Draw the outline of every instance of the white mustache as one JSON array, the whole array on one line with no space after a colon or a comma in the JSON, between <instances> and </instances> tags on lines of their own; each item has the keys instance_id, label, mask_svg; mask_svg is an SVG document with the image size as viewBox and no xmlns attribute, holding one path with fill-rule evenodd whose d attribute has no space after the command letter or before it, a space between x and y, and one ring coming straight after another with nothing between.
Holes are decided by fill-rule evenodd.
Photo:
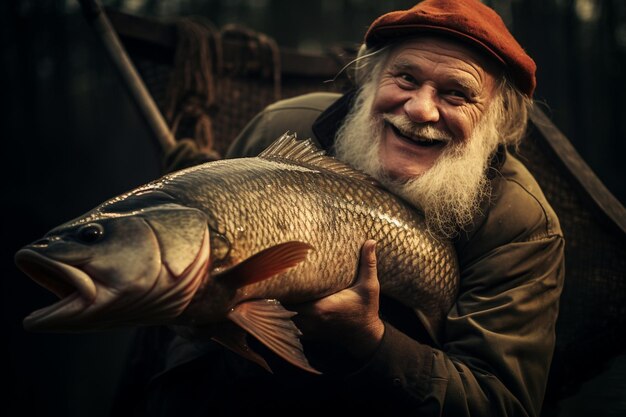
<instances>
[{"instance_id":1,"label":"white mustache","mask_svg":"<svg viewBox=\"0 0 626 417\"><path fill-rule=\"evenodd\" d=\"M410 138L414 138L425 139L435 141L440 141L448 143L453 141L453 137L448 133L429 125L419 124L412 121L405 115L396 115L387 113L383 113L382 117L384 121L390 124L404 135Z\"/></svg>"}]
</instances>

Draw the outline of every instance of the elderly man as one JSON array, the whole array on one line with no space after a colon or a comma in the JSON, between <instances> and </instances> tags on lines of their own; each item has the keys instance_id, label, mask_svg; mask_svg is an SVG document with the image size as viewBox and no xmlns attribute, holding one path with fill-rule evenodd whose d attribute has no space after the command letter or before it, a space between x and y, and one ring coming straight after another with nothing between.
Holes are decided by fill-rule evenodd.
<instances>
[{"instance_id":1,"label":"elderly man","mask_svg":"<svg viewBox=\"0 0 626 417\"><path fill-rule=\"evenodd\" d=\"M307 305L289 306L299 312L295 319L306 335L305 348L326 362L325 376L311 376L285 366L273 375L217 347L176 339L170 348L169 369L153 380L147 406L156 415L192 413L256 414L262 412L297 414L308 411L385 412L389 414L440 415L539 415L555 342L554 330L563 278L563 240L559 222L530 173L505 149L521 140L535 85L535 66L495 12L476 0L427 0L409 9L383 15L371 24L355 66L358 89L343 96L327 93L312 94L282 101L268 107L251 122L234 143L227 157L253 156L286 131L296 132L299 137L310 137L339 158L370 174L423 211L432 234L454 240L461 268L460 291L456 303L448 313L442 342L431 341L423 323L412 311L379 294L373 241L363 245L358 278L352 287Z\"/></svg>"}]
</instances>

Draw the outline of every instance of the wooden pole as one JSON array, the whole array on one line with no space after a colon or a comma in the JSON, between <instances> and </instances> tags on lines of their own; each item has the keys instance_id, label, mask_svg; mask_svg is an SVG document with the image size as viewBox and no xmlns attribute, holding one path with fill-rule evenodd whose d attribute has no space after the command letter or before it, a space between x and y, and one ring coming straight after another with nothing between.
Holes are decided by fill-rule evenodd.
<instances>
[{"instance_id":1,"label":"wooden pole","mask_svg":"<svg viewBox=\"0 0 626 417\"><path fill-rule=\"evenodd\" d=\"M79 0L84 15L89 23L97 33L114 65L123 80L124 84L128 89L134 102L138 107L140 113L147 123L163 152L167 152L175 145L176 141L165 120L154 100L130 59L126 51L98 0Z\"/></svg>"}]
</instances>

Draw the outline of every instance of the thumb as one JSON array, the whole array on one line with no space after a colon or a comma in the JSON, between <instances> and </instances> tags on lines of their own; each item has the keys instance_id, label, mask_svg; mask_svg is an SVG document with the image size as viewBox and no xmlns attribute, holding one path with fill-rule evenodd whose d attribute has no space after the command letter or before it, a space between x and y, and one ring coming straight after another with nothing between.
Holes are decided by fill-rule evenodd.
<instances>
[{"instance_id":1,"label":"thumb","mask_svg":"<svg viewBox=\"0 0 626 417\"><path fill-rule=\"evenodd\" d=\"M376 245L377 241L369 239L362 245L359 264L359 270L357 280L358 284L370 286L378 284L377 270Z\"/></svg>"}]
</instances>

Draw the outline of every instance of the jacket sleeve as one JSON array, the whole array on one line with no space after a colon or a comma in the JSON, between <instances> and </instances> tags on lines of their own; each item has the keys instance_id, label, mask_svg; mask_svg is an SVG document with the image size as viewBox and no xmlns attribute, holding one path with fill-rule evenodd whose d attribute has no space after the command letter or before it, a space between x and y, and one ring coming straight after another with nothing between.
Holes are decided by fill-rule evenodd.
<instances>
[{"instance_id":1,"label":"jacket sleeve","mask_svg":"<svg viewBox=\"0 0 626 417\"><path fill-rule=\"evenodd\" d=\"M555 343L555 326L564 273L564 242L556 218L548 207L513 180L492 210L487 219L464 248L460 248L461 278L460 293L446 320L445 339L440 348L435 348L411 339L388 323L382 343L371 361L349 379L379 386L378 390L403 403L402 409L416 410L416 415L473 416L539 416Z\"/></svg>"},{"instance_id":2,"label":"jacket sleeve","mask_svg":"<svg viewBox=\"0 0 626 417\"><path fill-rule=\"evenodd\" d=\"M558 236L534 242L517 243L498 248L487 255L462 277L463 281L462 293L447 318L445 343L439 350L411 339L388 324L382 343L372 360L351 378L363 381L376 380L383 392L391 392L424 413L419 415L471 416L539 416L554 346L554 328L561 285L563 240ZM489 266L500 265L499 271L489 270L487 276L499 275L499 282L487 282L481 271ZM510 263L511 257L530 256L531 262L526 257Z\"/></svg>"}]
</instances>

